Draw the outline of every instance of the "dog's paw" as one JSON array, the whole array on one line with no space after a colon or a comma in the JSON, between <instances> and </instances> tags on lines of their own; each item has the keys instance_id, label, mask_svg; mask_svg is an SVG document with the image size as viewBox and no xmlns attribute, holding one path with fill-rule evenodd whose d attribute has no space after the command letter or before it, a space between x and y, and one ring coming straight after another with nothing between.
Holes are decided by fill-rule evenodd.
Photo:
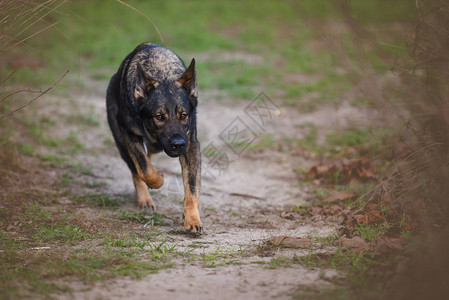
<instances>
[{"instance_id":1,"label":"dog's paw","mask_svg":"<svg viewBox=\"0 0 449 300\"><path fill-rule=\"evenodd\" d=\"M137 198L136 206L141 209L149 209L152 211L156 211L156 208L150 196L145 198Z\"/></svg>"},{"instance_id":2,"label":"dog's paw","mask_svg":"<svg viewBox=\"0 0 449 300\"><path fill-rule=\"evenodd\" d=\"M161 187L163 185L164 181L164 175L162 171L157 171L153 173L153 174L147 182L148 187L152 189L157 189Z\"/></svg>"},{"instance_id":3,"label":"dog's paw","mask_svg":"<svg viewBox=\"0 0 449 300\"><path fill-rule=\"evenodd\" d=\"M203 230L199 215L199 211L196 209L190 209L184 211L184 226L186 230L190 233L195 234L201 234L202 230Z\"/></svg>"}]
</instances>

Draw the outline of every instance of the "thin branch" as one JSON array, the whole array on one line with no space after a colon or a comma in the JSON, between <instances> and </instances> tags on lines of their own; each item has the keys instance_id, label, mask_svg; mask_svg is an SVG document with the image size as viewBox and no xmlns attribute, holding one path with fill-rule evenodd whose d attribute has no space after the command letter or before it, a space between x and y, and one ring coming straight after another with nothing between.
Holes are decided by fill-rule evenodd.
<instances>
[{"instance_id":1,"label":"thin branch","mask_svg":"<svg viewBox=\"0 0 449 300\"><path fill-rule=\"evenodd\" d=\"M0 103L12 96L17 94L24 93L42 93L42 91L38 90L40 91L34 90L23 89L21 90L15 91L9 94L3 98L0 99Z\"/></svg>"},{"instance_id":2,"label":"thin branch","mask_svg":"<svg viewBox=\"0 0 449 300\"><path fill-rule=\"evenodd\" d=\"M6 82L11 78L15 75L14 74L19 70L16 70L12 72L7 76L7 78L3 80L0 84L0 86L4 84Z\"/></svg>"},{"instance_id":3,"label":"thin branch","mask_svg":"<svg viewBox=\"0 0 449 300\"><path fill-rule=\"evenodd\" d=\"M0 119L6 118L7 117L24 108L28 106L42 96L47 93L57 85L58 85L63 78L69 73L69 70L67 70L53 85L49 87L37 96L25 104L21 106L6 114L7 115L0 116Z\"/></svg>"},{"instance_id":4,"label":"thin branch","mask_svg":"<svg viewBox=\"0 0 449 300\"><path fill-rule=\"evenodd\" d=\"M50 28L59 23L57 22L52 24L28 36L12 45L5 49L5 51L18 45L33 37Z\"/></svg>"},{"instance_id":5,"label":"thin branch","mask_svg":"<svg viewBox=\"0 0 449 300\"><path fill-rule=\"evenodd\" d=\"M21 31L15 35L18 37L20 35L32 26L50 14L66 2L68 0L64 0L53 8L48 11L35 20ZM52 1L48 1L45 3L43 3L36 8L35 9L35 10L40 9L35 15L39 14L44 8L46 8L44 5L48 2L54 2ZM17 45L21 43L31 37L37 35L35 34L34 34L27 38L26 38L19 42L14 44L13 46L8 47L8 49ZM51 26L49 26L44 29L47 29L51 27L56 24L56 23ZM44 30L39 30L38 33L42 32ZM30 18L34 17L34 15L31 17ZM6 44L3 46L6 46L7 42ZM27 19L26 22L28 21Z\"/></svg>"},{"instance_id":6,"label":"thin branch","mask_svg":"<svg viewBox=\"0 0 449 300\"><path fill-rule=\"evenodd\" d=\"M146 16L146 15L136 8L127 3L124 2L120 0L115 0L118 2L123 5L124 5L138 13L148 20L156 30L158 34L161 41L162 42L164 42L162 35L159 30L157 26L155 25L151 19Z\"/></svg>"}]
</instances>

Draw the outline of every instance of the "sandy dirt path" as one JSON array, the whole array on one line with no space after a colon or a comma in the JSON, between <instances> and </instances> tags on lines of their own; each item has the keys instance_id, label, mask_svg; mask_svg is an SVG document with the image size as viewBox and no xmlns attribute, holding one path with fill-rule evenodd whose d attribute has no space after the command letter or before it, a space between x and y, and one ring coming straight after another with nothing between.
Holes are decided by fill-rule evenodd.
<instances>
[{"instance_id":1,"label":"sandy dirt path","mask_svg":"<svg viewBox=\"0 0 449 300\"><path fill-rule=\"evenodd\" d=\"M192 254L218 253L222 256L239 253L238 258L232 263L222 263L212 268L200 263L179 258L174 260L174 267L138 280L119 278L105 282L98 282L88 287L74 283L74 293L59 296L76 299L220 299L266 299L270 298L289 299L304 287L314 288L329 285L329 279L339 274L334 270L309 269L297 264L286 267L268 268L266 263L277 257L307 256L309 249L291 248L281 248L266 252L260 250L266 241L274 236L307 237L327 237L334 233L338 225L320 220L312 222L303 222L281 218L278 213L305 202L307 198L307 188L299 188L295 167L308 168L317 162L295 151L281 150L277 142L286 139L301 139L305 133L301 130L301 124L313 124L324 131L346 126L350 115L354 122L363 121L365 112L344 104L337 109L328 108L307 114L301 114L295 109L279 106L275 100L260 95L258 103L268 103L272 114L260 107L263 118L254 113L255 102L246 101L225 105L206 94L200 97L198 116L199 137L203 152L202 192L200 199L204 234L196 238L178 232L182 229L182 202L183 192L180 166L177 159L170 158L163 153L153 156L154 165L165 173L165 185L159 190L152 193L158 213L164 214L171 220L169 225L156 228L163 233L168 245L175 245L178 251L190 250ZM106 122L104 93L107 82L94 81L85 89L89 92L69 101L57 106L60 115L69 114L74 110L91 115L100 121L100 125L88 130L78 131L79 139L87 148L74 158L73 164L79 162L93 170L87 178L107 183L97 191L114 196L124 196L134 200L134 189L129 171L112 142L111 134ZM122 205L122 209L137 211L133 200ZM266 147L256 146L268 136L273 141ZM233 134L243 131L244 135L232 141ZM336 251L330 246L316 251ZM65 129L73 131L77 127Z\"/></svg>"}]
</instances>

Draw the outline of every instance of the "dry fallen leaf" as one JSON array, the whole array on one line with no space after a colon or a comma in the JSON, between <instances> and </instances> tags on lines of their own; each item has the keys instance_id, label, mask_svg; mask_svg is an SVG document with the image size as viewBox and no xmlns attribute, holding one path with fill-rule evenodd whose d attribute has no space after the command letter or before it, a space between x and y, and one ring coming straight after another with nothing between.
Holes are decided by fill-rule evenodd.
<instances>
[{"instance_id":1,"label":"dry fallen leaf","mask_svg":"<svg viewBox=\"0 0 449 300\"><path fill-rule=\"evenodd\" d=\"M381 211L379 210L374 210L366 212L365 217L366 223L375 223L386 220L385 219L384 216L381 215Z\"/></svg>"},{"instance_id":2,"label":"dry fallen leaf","mask_svg":"<svg viewBox=\"0 0 449 300\"><path fill-rule=\"evenodd\" d=\"M330 173L337 171L337 167L333 164L329 164L331 165L318 165L314 166L308 171L307 176L308 178L313 179L320 177L321 177Z\"/></svg>"},{"instance_id":3,"label":"dry fallen leaf","mask_svg":"<svg viewBox=\"0 0 449 300\"><path fill-rule=\"evenodd\" d=\"M375 175L376 171L374 167L371 163L369 159L365 156L357 159L346 161L344 162L342 167L344 172L342 173L346 174L349 180L349 184L358 184L369 180L376 179Z\"/></svg>"},{"instance_id":4,"label":"dry fallen leaf","mask_svg":"<svg viewBox=\"0 0 449 300\"><path fill-rule=\"evenodd\" d=\"M318 215L322 215L323 213L323 208L321 207L314 206L309 208L309 214L313 216Z\"/></svg>"},{"instance_id":5,"label":"dry fallen leaf","mask_svg":"<svg viewBox=\"0 0 449 300\"><path fill-rule=\"evenodd\" d=\"M279 236L272 238L268 241L273 245L277 246L281 245L288 246L296 248L308 248L312 244L312 240L308 238L301 238L282 236Z\"/></svg>"},{"instance_id":6,"label":"dry fallen leaf","mask_svg":"<svg viewBox=\"0 0 449 300\"><path fill-rule=\"evenodd\" d=\"M352 226L352 222L348 222L345 226L341 227L338 232L339 236L345 236L343 235L351 236L353 236L352 235L354 231L355 230L353 224Z\"/></svg>"},{"instance_id":7,"label":"dry fallen leaf","mask_svg":"<svg viewBox=\"0 0 449 300\"><path fill-rule=\"evenodd\" d=\"M314 179L326 177L333 177L336 173L340 173L339 179L340 183L358 184L370 180L376 179L376 171L374 167L369 158L365 156L357 159L348 160L344 160L339 164L317 165L310 168L306 176L310 179Z\"/></svg>"},{"instance_id":8,"label":"dry fallen leaf","mask_svg":"<svg viewBox=\"0 0 449 300\"><path fill-rule=\"evenodd\" d=\"M291 212L283 211L280 213L280 217L282 218L294 220L298 220L302 218L302 216L297 212Z\"/></svg>"},{"instance_id":9,"label":"dry fallen leaf","mask_svg":"<svg viewBox=\"0 0 449 300\"><path fill-rule=\"evenodd\" d=\"M358 225L359 224L366 223L365 219L365 215L357 214L358 215L354 215L354 218Z\"/></svg>"},{"instance_id":10,"label":"dry fallen leaf","mask_svg":"<svg viewBox=\"0 0 449 300\"><path fill-rule=\"evenodd\" d=\"M354 237L350 239L345 237L341 237L340 240L341 245L344 247L346 247L352 249L360 250L365 249L369 247L369 243L368 243L363 239L357 236L354 236ZM338 243L338 241L335 242Z\"/></svg>"},{"instance_id":11,"label":"dry fallen leaf","mask_svg":"<svg viewBox=\"0 0 449 300\"><path fill-rule=\"evenodd\" d=\"M282 241L287 237L283 236L276 236L278 237L274 237L269 240L269 244L270 242L271 244L276 246L280 245Z\"/></svg>"},{"instance_id":12,"label":"dry fallen leaf","mask_svg":"<svg viewBox=\"0 0 449 300\"><path fill-rule=\"evenodd\" d=\"M340 213L343 209L338 205L335 204L331 206L330 207L323 210L324 214L327 215L335 215Z\"/></svg>"},{"instance_id":13,"label":"dry fallen leaf","mask_svg":"<svg viewBox=\"0 0 449 300\"><path fill-rule=\"evenodd\" d=\"M325 199L324 198L324 202L329 203L331 203L339 201L343 201L349 199L351 199L357 196L357 194L355 193L350 192L346 191L342 190L344 191L337 191L333 192L330 196Z\"/></svg>"}]
</instances>

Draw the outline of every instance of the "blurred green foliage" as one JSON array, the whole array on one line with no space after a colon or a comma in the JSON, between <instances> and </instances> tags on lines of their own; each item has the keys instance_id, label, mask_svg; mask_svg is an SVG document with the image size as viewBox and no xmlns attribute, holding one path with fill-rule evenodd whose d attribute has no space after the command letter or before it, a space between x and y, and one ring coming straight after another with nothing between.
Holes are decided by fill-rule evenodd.
<instances>
[{"instance_id":1,"label":"blurred green foliage","mask_svg":"<svg viewBox=\"0 0 449 300\"><path fill-rule=\"evenodd\" d=\"M340 12L333 1L179 1L129 1L125 2L151 19L161 32L162 40L157 31L147 19L134 10L116 1L97 0L67 2L44 19L46 24L57 23L53 27L30 39L27 44L13 49L13 53L4 53L17 59L32 58L42 62L40 69L22 68L10 82L25 82L37 85L54 81L67 69L72 70L69 77L76 80L86 74L98 79L108 79L126 55L142 42L151 41L173 49L185 60L209 53L206 59L197 59L202 87L226 90L232 96L239 98L251 98L252 90L262 85L268 89L285 89L284 79L286 74L298 72L327 74L341 85L339 76L334 71L341 63L325 45L320 44L321 37L313 24L317 22L329 22L342 23ZM390 25L414 19L414 1L352 1L348 2L353 16L365 26L382 24L383 32L390 30ZM223 60L224 53L232 51L257 55L254 59L246 55ZM2 78L16 69L6 62L1 71ZM336 96L332 93L321 97L323 99ZM403 41L393 39L388 40L393 44ZM343 32L340 39L350 39ZM320 82L330 82L327 78ZM349 44L347 51L351 52Z\"/></svg>"}]
</instances>

